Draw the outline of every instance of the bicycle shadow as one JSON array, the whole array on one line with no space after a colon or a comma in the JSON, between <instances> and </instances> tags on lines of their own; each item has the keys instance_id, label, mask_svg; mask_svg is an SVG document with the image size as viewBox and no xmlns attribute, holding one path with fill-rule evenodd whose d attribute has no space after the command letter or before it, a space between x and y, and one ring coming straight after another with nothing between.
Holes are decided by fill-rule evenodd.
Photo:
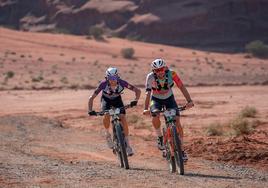
<instances>
[{"instance_id":1,"label":"bicycle shadow","mask_svg":"<svg viewBox=\"0 0 268 188\"><path fill-rule=\"evenodd\" d=\"M137 167L133 167L129 169L131 170L138 171L153 172L162 172L167 170L155 169L147 168Z\"/></svg>"},{"instance_id":2,"label":"bicycle shadow","mask_svg":"<svg viewBox=\"0 0 268 188\"><path fill-rule=\"evenodd\" d=\"M228 180L226 179L234 180L238 180L243 178L230 176L213 175L204 174L194 173L186 173L188 174L184 174L184 176L195 177L201 178L205 178L220 179L225 179Z\"/></svg>"}]
</instances>

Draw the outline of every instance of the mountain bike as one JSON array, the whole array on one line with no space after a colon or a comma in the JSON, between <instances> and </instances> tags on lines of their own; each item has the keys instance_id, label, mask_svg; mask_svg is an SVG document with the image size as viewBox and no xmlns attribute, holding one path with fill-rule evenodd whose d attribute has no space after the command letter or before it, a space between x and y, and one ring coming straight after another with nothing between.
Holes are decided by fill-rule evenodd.
<instances>
[{"instance_id":1,"label":"mountain bike","mask_svg":"<svg viewBox=\"0 0 268 188\"><path fill-rule=\"evenodd\" d=\"M98 116L102 116L106 114L108 114L113 118L111 119L113 134L113 152L116 156L117 155L120 165L121 168L129 169L128 157L126 151L126 146L125 137L122 124L121 123L120 116L120 111L121 109L125 109L133 107L129 104L125 106L120 108L112 108L109 110L102 111L100 112L96 112L97 117Z\"/></svg>"},{"instance_id":2,"label":"mountain bike","mask_svg":"<svg viewBox=\"0 0 268 188\"><path fill-rule=\"evenodd\" d=\"M164 140L163 140L165 148L163 155L165 157L169 164L170 170L172 173L176 172L176 167L177 165L177 170L180 175L184 175L184 163L180 137L179 138L178 130L176 126L176 109L162 109L160 112L164 114L165 121L165 125L166 125L163 129L163 134ZM184 107L179 107L177 110L182 111L186 109L186 106L182 106Z\"/></svg>"}]
</instances>

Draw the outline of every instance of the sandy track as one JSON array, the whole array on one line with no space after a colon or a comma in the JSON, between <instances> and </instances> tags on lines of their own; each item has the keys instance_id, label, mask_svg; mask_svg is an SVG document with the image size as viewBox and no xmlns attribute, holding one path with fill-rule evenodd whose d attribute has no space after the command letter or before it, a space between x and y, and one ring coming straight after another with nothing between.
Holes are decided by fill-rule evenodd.
<instances>
[{"instance_id":1,"label":"sandy track","mask_svg":"<svg viewBox=\"0 0 268 188\"><path fill-rule=\"evenodd\" d=\"M119 169L115 156L105 147L99 118L88 118L85 113L86 109L86 100L88 96L88 91L67 91L4 91L0 93L2 107L0 113L0 187L7 187L95 187L177 187L181 186L188 187L266 187L268 183L267 173L249 168L221 164L192 157L186 167L186 176L168 173L167 164L155 147L154 139L143 139L152 133L147 129L141 130L130 125L132 135L131 137L136 153L130 160L131 170ZM191 119L195 119L185 128L187 140L199 132L190 133L190 130L200 131L209 121L214 113L216 117L221 113L214 109L221 108L223 118L231 115L225 111L234 112L242 106L252 101L260 111L259 118L267 118L267 105L259 102L259 98L268 97L263 93L267 92L267 87L251 87L229 88L227 93L233 97L226 103L218 102L224 100L226 88L215 87L217 88L190 88L194 97L198 95L202 105L196 105L196 110L190 111L185 114L184 123L188 124ZM204 103L212 93L214 93L214 107L202 111ZM248 101L243 101L243 96L250 95L253 91L255 95ZM197 128L200 118L205 119ZM127 101L131 97L125 97Z\"/></svg>"}]
</instances>

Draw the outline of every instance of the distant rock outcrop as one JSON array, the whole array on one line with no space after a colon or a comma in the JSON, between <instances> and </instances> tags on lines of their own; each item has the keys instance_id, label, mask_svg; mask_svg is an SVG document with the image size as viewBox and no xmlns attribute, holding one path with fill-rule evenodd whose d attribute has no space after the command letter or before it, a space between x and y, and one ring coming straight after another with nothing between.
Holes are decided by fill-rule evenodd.
<instances>
[{"instance_id":1,"label":"distant rock outcrop","mask_svg":"<svg viewBox=\"0 0 268 188\"><path fill-rule=\"evenodd\" d=\"M87 34L91 26L97 25L104 28L107 33L112 33L117 36L143 40L151 42L168 44L172 45L207 48L240 48L250 41L258 39L268 43L268 1L264 0L164 0L70 0L0 0L0 24L22 30L35 31L62 31L74 34Z\"/></svg>"}]
</instances>

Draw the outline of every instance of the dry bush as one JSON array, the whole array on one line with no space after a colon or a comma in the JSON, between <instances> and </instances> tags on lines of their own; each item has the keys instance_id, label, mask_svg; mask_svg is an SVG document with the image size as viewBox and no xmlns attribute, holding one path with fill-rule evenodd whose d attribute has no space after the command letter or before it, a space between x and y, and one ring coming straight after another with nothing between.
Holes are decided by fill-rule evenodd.
<instances>
[{"instance_id":1,"label":"dry bush","mask_svg":"<svg viewBox=\"0 0 268 188\"><path fill-rule=\"evenodd\" d=\"M133 48L123 48L121 51L122 56L127 59L132 59L134 55L135 51Z\"/></svg>"},{"instance_id":2,"label":"dry bush","mask_svg":"<svg viewBox=\"0 0 268 188\"><path fill-rule=\"evenodd\" d=\"M241 110L239 114L241 117L250 117L254 118L256 116L257 112L256 108L254 107L247 106Z\"/></svg>"},{"instance_id":3,"label":"dry bush","mask_svg":"<svg viewBox=\"0 0 268 188\"><path fill-rule=\"evenodd\" d=\"M208 128L207 126L206 133L208 136L219 136L223 135L223 131L222 127L223 125L218 122L216 122L211 124L210 124Z\"/></svg>"},{"instance_id":4,"label":"dry bush","mask_svg":"<svg viewBox=\"0 0 268 188\"><path fill-rule=\"evenodd\" d=\"M239 136L237 135L250 134L253 130L253 128L248 120L243 118L244 117L239 116L230 122L230 126L234 131L235 135Z\"/></svg>"},{"instance_id":5,"label":"dry bush","mask_svg":"<svg viewBox=\"0 0 268 188\"><path fill-rule=\"evenodd\" d=\"M261 58L268 58L268 45L265 45L262 41L256 40L257 41L253 41L248 44L247 44L245 48L247 52L251 53L253 56Z\"/></svg>"}]
</instances>

